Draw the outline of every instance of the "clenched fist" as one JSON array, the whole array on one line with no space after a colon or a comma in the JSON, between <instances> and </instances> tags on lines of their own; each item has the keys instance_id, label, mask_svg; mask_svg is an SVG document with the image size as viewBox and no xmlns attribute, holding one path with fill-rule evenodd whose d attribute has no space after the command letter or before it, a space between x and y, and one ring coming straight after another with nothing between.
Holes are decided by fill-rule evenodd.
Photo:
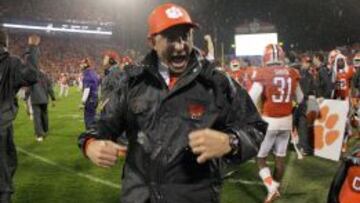
<instances>
[{"instance_id":1,"label":"clenched fist","mask_svg":"<svg viewBox=\"0 0 360 203\"><path fill-rule=\"evenodd\" d=\"M199 164L206 162L208 160L221 157L231 151L231 149L229 141L229 136L226 134L219 131L217 131L209 129L204 129L202 130L198 130L190 133L189 136L189 144L191 149L194 154L198 155L197 160Z\"/></svg>"},{"instance_id":2,"label":"clenched fist","mask_svg":"<svg viewBox=\"0 0 360 203\"><path fill-rule=\"evenodd\" d=\"M126 155L127 147L119 145L111 141L101 140L95 140L90 142L86 148L86 154L92 162L99 166L103 167L108 168L115 165L119 156L123 156L122 157Z\"/></svg>"}]
</instances>

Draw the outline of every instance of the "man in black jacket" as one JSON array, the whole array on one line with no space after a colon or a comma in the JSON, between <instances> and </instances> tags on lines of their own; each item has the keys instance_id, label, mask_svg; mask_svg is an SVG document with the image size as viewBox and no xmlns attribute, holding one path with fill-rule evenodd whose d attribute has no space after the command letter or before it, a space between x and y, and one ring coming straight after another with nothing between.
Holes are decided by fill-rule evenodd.
<instances>
[{"instance_id":1,"label":"man in black jacket","mask_svg":"<svg viewBox=\"0 0 360 203\"><path fill-rule=\"evenodd\" d=\"M318 76L317 94L319 98L328 99L332 99L334 90L335 88L335 80L333 70L332 70L336 55L340 53L341 52L335 49L330 52L328 58L328 62L326 65L322 65L319 69Z\"/></svg>"},{"instance_id":2,"label":"man in black jacket","mask_svg":"<svg viewBox=\"0 0 360 203\"><path fill-rule=\"evenodd\" d=\"M97 124L96 128L83 133L79 138L79 144L85 155L98 166L109 167L114 165L118 157L126 154L126 160L123 173L121 202L125 203L170 202L174 203L201 202L220 202L220 195L222 178L221 167L223 162L243 162L255 156L264 137L267 125L261 118L255 106L246 91L235 82L216 70L213 65L201 57L198 50L193 47L193 28L197 26L192 21L188 13L182 7L169 3L158 7L149 15L149 40L153 50L145 58L142 65L125 68L123 81L119 86L105 108L110 108L105 117L101 117ZM128 140L128 148L113 143L125 130Z\"/></svg>"},{"instance_id":3,"label":"man in black jacket","mask_svg":"<svg viewBox=\"0 0 360 203\"><path fill-rule=\"evenodd\" d=\"M307 116L307 102L310 97L316 98L316 84L313 76L311 75L310 70L312 63L312 59L308 56L304 56L300 69L300 79L299 83L302 91L304 95L304 99L299 105L295 112L295 125L297 129L299 136L299 141L300 149L304 155L311 155L313 152L309 135Z\"/></svg>"},{"instance_id":4,"label":"man in black jacket","mask_svg":"<svg viewBox=\"0 0 360 203\"><path fill-rule=\"evenodd\" d=\"M17 91L23 86L29 86L36 82L37 78L37 71L33 68L24 66L19 58L10 55L7 49L7 36L4 31L0 31L0 203L7 203L11 201L11 195L14 191L12 183L12 178L15 172L17 164L17 159L15 146L13 140L13 128L12 123L16 116L18 108L16 97Z\"/></svg>"},{"instance_id":5,"label":"man in black jacket","mask_svg":"<svg viewBox=\"0 0 360 203\"><path fill-rule=\"evenodd\" d=\"M48 97L50 96L53 102L55 101L55 95L52 87L52 83L48 76L42 71L38 71L38 81L36 84L32 85L30 89L29 88L30 93L31 103L33 111L33 119L36 137L37 141L41 142L47 133L49 129L48 128ZM27 52L25 55L25 59L27 64L36 68L39 69L39 62L40 52L38 46L40 42L40 37L36 35L30 35L29 38L29 47Z\"/></svg>"}]
</instances>

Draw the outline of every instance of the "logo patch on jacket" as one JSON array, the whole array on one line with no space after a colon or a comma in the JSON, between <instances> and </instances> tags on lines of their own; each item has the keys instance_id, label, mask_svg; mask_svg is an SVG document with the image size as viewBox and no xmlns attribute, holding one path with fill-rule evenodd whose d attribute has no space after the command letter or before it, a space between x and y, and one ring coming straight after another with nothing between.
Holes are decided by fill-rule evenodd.
<instances>
[{"instance_id":1,"label":"logo patch on jacket","mask_svg":"<svg viewBox=\"0 0 360 203\"><path fill-rule=\"evenodd\" d=\"M360 192L360 177L355 177L353 181L352 186L353 190L357 192Z\"/></svg>"},{"instance_id":2,"label":"logo patch on jacket","mask_svg":"<svg viewBox=\"0 0 360 203\"><path fill-rule=\"evenodd\" d=\"M196 120L200 119L203 115L205 111L205 106L203 104L195 103L190 103L187 108L188 112L189 115L191 119L195 119Z\"/></svg>"}]
</instances>

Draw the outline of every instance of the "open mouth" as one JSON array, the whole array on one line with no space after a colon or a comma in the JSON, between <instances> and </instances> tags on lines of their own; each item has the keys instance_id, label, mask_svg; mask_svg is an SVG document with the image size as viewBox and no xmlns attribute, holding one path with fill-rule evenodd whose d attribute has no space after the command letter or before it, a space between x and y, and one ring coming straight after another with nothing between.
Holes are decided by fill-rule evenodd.
<instances>
[{"instance_id":1,"label":"open mouth","mask_svg":"<svg viewBox=\"0 0 360 203\"><path fill-rule=\"evenodd\" d=\"M183 67L186 66L187 60L187 56L184 54L180 55L175 55L171 56L170 61L171 65L175 68L177 69L181 68L185 68Z\"/></svg>"}]
</instances>

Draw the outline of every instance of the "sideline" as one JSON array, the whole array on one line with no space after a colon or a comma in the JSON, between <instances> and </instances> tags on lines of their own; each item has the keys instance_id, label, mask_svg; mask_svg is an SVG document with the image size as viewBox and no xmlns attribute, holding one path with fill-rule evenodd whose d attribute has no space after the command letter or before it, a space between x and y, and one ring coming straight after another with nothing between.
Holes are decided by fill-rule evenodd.
<instances>
[{"instance_id":1,"label":"sideline","mask_svg":"<svg viewBox=\"0 0 360 203\"><path fill-rule=\"evenodd\" d=\"M94 182L102 184L108 186L112 188L121 189L121 185L101 179L91 175L79 172L77 172L74 170L68 167L62 166L59 164L55 162L38 155L32 153L20 147L16 147L17 151L26 155L32 158L37 160L48 164L63 170L64 171L74 174L78 176L89 180Z\"/></svg>"}]
</instances>

